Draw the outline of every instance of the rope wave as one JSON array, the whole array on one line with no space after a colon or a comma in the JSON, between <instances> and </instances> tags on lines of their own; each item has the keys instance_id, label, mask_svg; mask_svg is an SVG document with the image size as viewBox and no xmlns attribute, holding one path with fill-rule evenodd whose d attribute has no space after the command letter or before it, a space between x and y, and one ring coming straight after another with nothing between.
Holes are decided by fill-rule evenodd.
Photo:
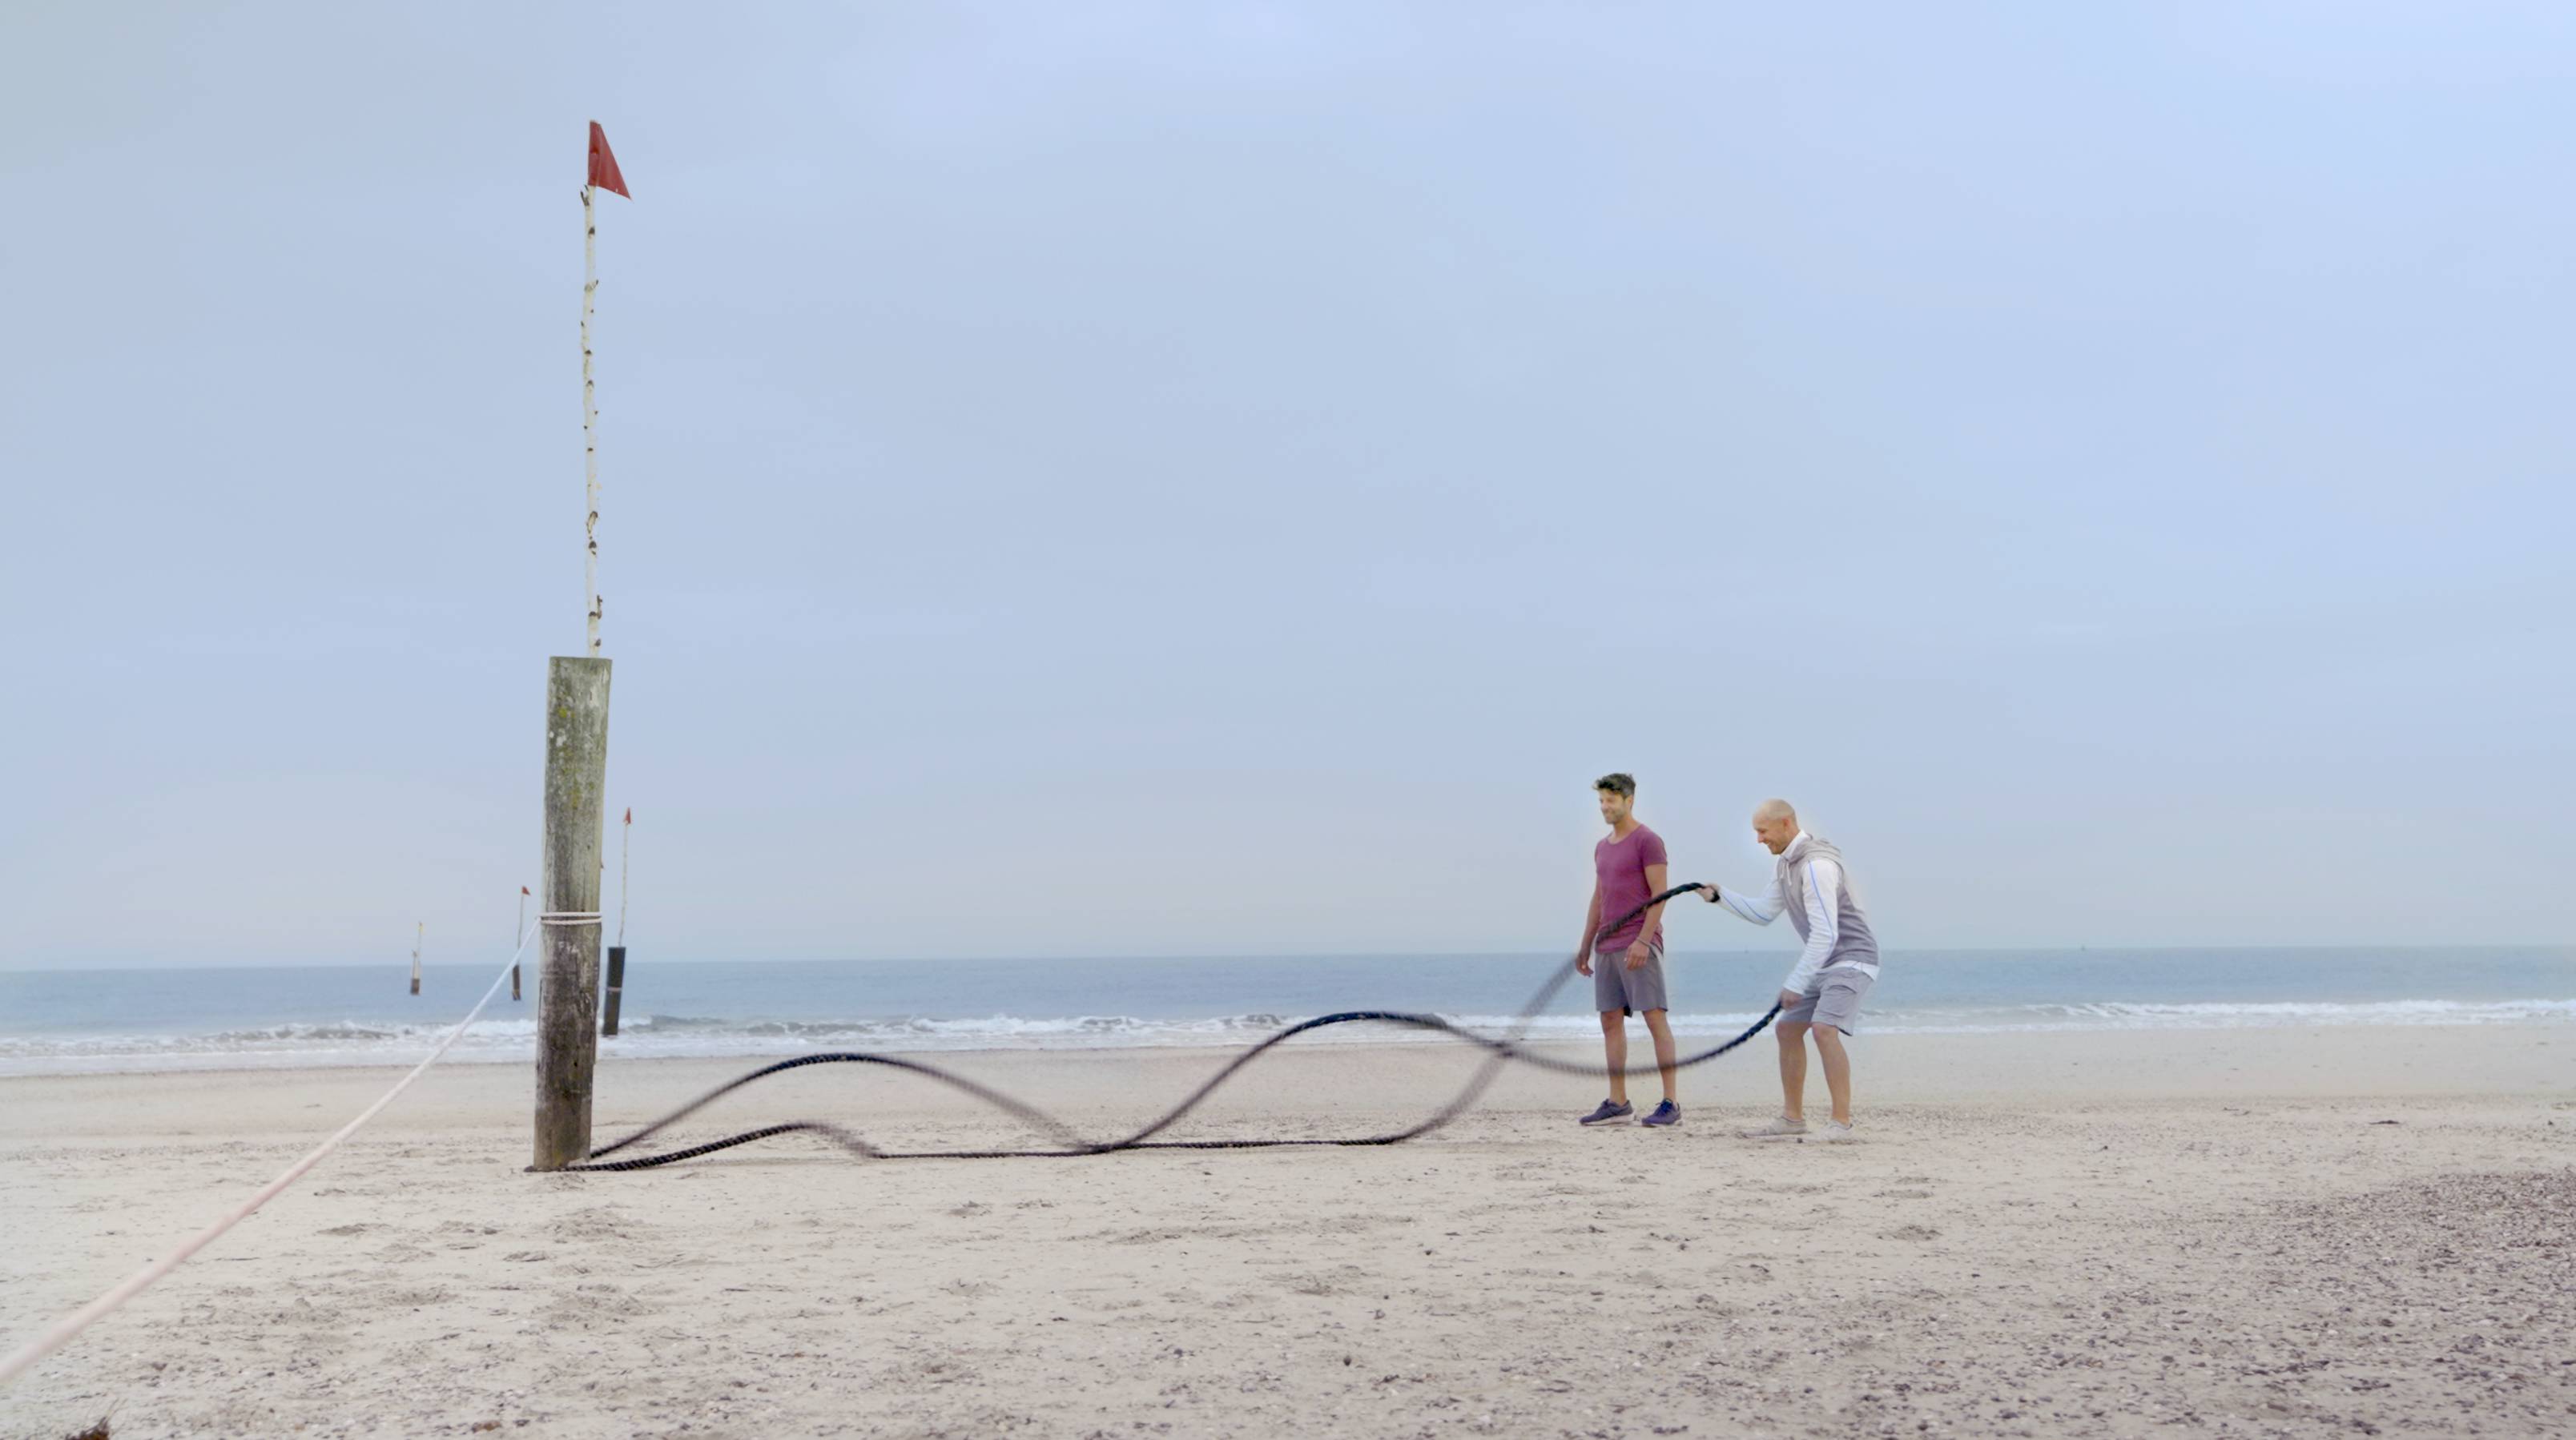
<instances>
[{"instance_id":1,"label":"rope wave","mask_svg":"<svg viewBox=\"0 0 2576 1440\"><path fill-rule=\"evenodd\" d=\"M689 1160L793 1132L818 1135L861 1157L879 1159L1069 1158L1139 1150L1206 1150L1383 1146L1403 1143L1443 1129L1476 1103L1506 1063L1521 1063L1560 1074L1606 1074L1606 1067L1562 1060L1532 1051L1523 1042L1529 1023L1543 1012L1577 969L1575 959L1560 963L1518 1015L1507 1037L1471 1031L1437 1015L1377 1010L1340 1011L1283 1027L1235 1057L1172 1108L1126 1136L1088 1141L1060 1121L1032 1106L944 1068L904 1057L868 1052L827 1052L796 1057L753 1069L620 1139L594 1149L586 1162L564 1167L572 1171L608 1172L642 1170ZM1488 1056L1458 1093L1422 1121L1398 1130L1361 1137L1156 1140L1261 1056L1295 1037L1336 1025L1377 1022L1440 1033L1486 1051ZM625 1159L606 1158L642 1143L725 1096L772 1075L822 1064L872 1064L905 1071L948 1085L1027 1124L1053 1142L1042 1147L900 1151L881 1148L841 1125L806 1119L769 1125L684 1148ZM1676 1061L1675 1069L1690 1068L1726 1054L1758 1035L1779 1014L1777 1003L1741 1034ZM1692 882L1664 891L1598 928L1594 937L1614 933L1652 907L1708 887ZM1648 1063L1626 1067L1627 1077L1657 1073L1659 1065Z\"/></svg>"}]
</instances>

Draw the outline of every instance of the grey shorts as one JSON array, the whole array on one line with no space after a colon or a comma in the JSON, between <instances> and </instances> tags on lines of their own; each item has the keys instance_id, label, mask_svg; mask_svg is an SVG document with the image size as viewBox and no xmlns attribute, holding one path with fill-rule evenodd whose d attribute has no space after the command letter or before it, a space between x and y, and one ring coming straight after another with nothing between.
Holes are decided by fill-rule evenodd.
<instances>
[{"instance_id":1,"label":"grey shorts","mask_svg":"<svg viewBox=\"0 0 2576 1440\"><path fill-rule=\"evenodd\" d=\"M1619 1010L1625 1015L1668 1009L1661 944L1652 944L1647 965L1633 971L1626 968L1626 946L1596 951L1593 965L1593 985L1597 1012Z\"/></svg>"},{"instance_id":2,"label":"grey shorts","mask_svg":"<svg viewBox=\"0 0 2576 1440\"><path fill-rule=\"evenodd\" d=\"M1874 983L1874 977L1856 968L1836 967L1821 972L1815 982L1815 988L1809 990L1796 1005L1783 1008L1777 1018L1779 1023L1804 1023L1829 1025L1846 1035L1854 1034L1862 1002Z\"/></svg>"}]
</instances>

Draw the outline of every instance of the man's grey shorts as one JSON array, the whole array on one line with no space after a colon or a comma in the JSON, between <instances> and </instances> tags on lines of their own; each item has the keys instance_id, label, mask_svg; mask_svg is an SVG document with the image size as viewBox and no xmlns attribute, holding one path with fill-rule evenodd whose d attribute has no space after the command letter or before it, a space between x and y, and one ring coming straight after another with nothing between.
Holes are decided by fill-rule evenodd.
<instances>
[{"instance_id":1,"label":"man's grey shorts","mask_svg":"<svg viewBox=\"0 0 2576 1440\"><path fill-rule=\"evenodd\" d=\"M1784 1008L1777 1017L1779 1023L1804 1023L1829 1025L1846 1035L1854 1034L1862 1001L1874 984L1874 976L1856 968L1836 967L1820 972L1815 988L1807 992L1798 1004Z\"/></svg>"},{"instance_id":2,"label":"man's grey shorts","mask_svg":"<svg viewBox=\"0 0 2576 1440\"><path fill-rule=\"evenodd\" d=\"M1650 947L1650 958L1644 966L1631 972L1626 965L1627 946L1596 951L1593 966L1593 979L1597 1011L1621 1010L1624 1014L1638 1014L1667 1008L1662 946L1658 942Z\"/></svg>"}]
</instances>

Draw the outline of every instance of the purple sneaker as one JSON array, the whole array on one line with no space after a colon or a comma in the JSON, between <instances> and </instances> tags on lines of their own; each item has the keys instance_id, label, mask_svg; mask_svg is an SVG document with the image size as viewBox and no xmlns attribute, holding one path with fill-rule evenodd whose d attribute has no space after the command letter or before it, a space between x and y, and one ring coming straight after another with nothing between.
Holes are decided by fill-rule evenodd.
<instances>
[{"instance_id":1,"label":"purple sneaker","mask_svg":"<svg viewBox=\"0 0 2576 1440\"><path fill-rule=\"evenodd\" d=\"M1655 1127L1671 1126L1680 1123L1681 1113L1676 1103L1669 1098L1661 1102L1654 1111L1639 1122L1642 1126Z\"/></svg>"},{"instance_id":2,"label":"purple sneaker","mask_svg":"<svg viewBox=\"0 0 2576 1440\"><path fill-rule=\"evenodd\" d=\"M1625 1102L1614 1102L1606 1099L1594 1111L1580 1119L1579 1123L1586 1126L1602 1125L1626 1119L1633 1114L1633 1107Z\"/></svg>"}]
</instances>

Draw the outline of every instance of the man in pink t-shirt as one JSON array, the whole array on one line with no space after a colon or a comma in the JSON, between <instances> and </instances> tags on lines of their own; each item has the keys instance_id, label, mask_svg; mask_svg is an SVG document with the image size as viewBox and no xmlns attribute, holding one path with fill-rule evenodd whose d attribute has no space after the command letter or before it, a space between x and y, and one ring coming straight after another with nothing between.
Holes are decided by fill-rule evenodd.
<instances>
[{"instance_id":1,"label":"man in pink t-shirt","mask_svg":"<svg viewBox=\"0 0 2576 1440\"><path fill-rule=\"evenodd\" d=\"M1626 1097L1627 1015L1642 1014L1653 1040L1664 1093L1662 1103L1639 1124L1658 1127L1678 1124L1676 1049L1667 1022L1667 1003L1662 962L1661 903L1649 907L1608 934L1598 933L1604 922L1628 915L1666 888L1667 858L1663 841L1633 818L1635 781L1628 773L1613 773L1595 782L1600 812L1612 833L1595 846L1596 884L1575 962L1579 972L1592 977L1605 1046L1610 1097L1579 1122L1588 1126L1624 1121L1634 1113Z\"/></svg>"}]
</instances>

